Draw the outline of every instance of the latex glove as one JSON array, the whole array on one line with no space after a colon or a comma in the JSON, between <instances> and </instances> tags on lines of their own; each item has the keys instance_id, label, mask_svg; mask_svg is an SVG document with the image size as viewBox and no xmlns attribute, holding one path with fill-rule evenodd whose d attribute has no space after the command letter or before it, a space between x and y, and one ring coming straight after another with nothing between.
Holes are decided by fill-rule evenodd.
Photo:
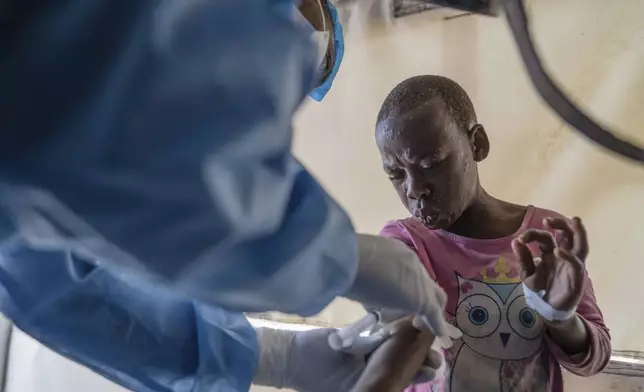
<instances>
[{"instance_id":1,"label":"latex glove","mask_svg":"<svg viewBox=\"0 0 644 392\"><path fill-rule=\"evenodd\" d=\"M355 387L360 379L364 384L373 385L373 381L386 379L387 383L394 382L398 384L404 381L426 382L433 379L443 360L438 353L429 354L433 336L429 331L419 332L408 323L400 323L381 339L371 340L372 346L369 355L360 354L356 355L332 350L328 343L328 337L335 329L317 329L299 332L264 328L257 329L260 352L259 366L253 381L253 384L278 388L289 388L301 392L356 392Z\"/></svg>"},{"instance_id":2,"label":"latex glove","mask_svg":"<svg viewBox=\"0 0 644 392\"><path fill-rule=\"evenodd\" d=\"M365 355L353 355L332 350L328 343L328 336L335 329L317 329L306 331L291 331L260 328L257 332L260 348L260 357L258 370L253 381L254 384L278 388L289 388L301 392L349 392L365 370L367 363ZM373 352L385 339L373 342Z\"/></svg>"},{"instance_id":3,"label":"latex glove","mask_svg":"<svg viewBox=\"0 0 644 392\"><path fill-rule=\"evenodd\" d=\"M414 320L414 325L418 327L423 326L429 328L436 336L447 336L454 333L444 319L443 314L447 298L445 292L431 279L422 263L415 252L402 242L394 239L370 235L358 234L359 262L357 277L349 293L344 297L361 303L368 310L378 310L388 322L410 314L416 314L421 315Z\"/></svg>"}]
</instances>

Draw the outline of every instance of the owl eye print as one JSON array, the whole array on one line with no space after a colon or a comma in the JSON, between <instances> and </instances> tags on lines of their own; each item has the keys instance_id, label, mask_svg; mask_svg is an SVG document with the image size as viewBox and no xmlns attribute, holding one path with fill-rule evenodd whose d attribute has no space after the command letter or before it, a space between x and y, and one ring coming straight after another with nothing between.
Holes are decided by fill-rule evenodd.
<instances>
[{"instance_id":1,"label":"owl eye print","mask_svg":"<svg viewBox=\"0 0 644 392\"><path fill-rule=\"evenodd\" d=\"M487 283L458 276L459 298L456 308L455 317L457 325L463 334L463 342L474 351L489 358L505 360L514 360L526 358L535 354L541 346L543 339L543 321L533 310L526 306L525 300L520 282L496 283Z\"/></svg>"},{"instance_id":2,"label":"owl eye print","mask_svg":"<svg viewBox=\"0 0 644 392\"><path fill-rule=\"evenodd\" d=\"M514 298L507 308L507 320L513 332L525 339L536 339L541 335L543 328L543 322L536 312L527 306L526 307L525 298L523 294Z\"/></svg>"},{"instance_id":3,"label":"owl eye print","mask_svg":"<svg viewBox=\"0 0 644 392\"><path fill-rule=\"evenodd\" d=\"M484 294L473 294L460 301L456 314L456 321L463 334L467 335L473 338L484 338L489 336L495 332L501 323L501 310L494 298Z\"/></svg>"}]
</instances>

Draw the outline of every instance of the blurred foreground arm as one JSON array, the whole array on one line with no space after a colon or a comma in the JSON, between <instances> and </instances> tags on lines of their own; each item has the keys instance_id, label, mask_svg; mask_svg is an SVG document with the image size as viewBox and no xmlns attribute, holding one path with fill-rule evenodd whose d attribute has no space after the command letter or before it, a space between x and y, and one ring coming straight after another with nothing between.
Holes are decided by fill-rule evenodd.
<instances>
[{"instance_id":1,"label":"blurred foreground arm","mask_svg":"<svg viewBox=\"0 0 644 392\"><path fill-rule=\"evenodd\" d=\"M354 283L345 297L361 303L367 310L378 310L381 314L386 315L385 321L390 322L412 314L417 314L414 324L418 327L426 327L430 329L438 336L449 336L452 330L444 319L444 309L447 297L444 291L430 276L416 253L402 242L395 239L378 236L359 234L357 238L359 258L358 269Z\"/></svg>"}]
</instances>

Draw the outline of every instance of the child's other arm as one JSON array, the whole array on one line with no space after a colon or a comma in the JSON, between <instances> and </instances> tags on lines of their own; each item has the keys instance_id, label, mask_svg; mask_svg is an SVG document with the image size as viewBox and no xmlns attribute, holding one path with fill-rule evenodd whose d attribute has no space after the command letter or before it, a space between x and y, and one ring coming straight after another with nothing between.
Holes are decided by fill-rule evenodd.
<instances>
[{"instance_id":1,"label":"child's other arm","mask_svg":"<svg viewBox=\"0 0 644 392\"><path fill-rule=\"evenodd\" d=\"M591 376L601 371L609 361L611 353L610 336L596 301L591 283L586 270L585 263L589 248L586 230L579 218L575 218L571 221L561 217L545 218L544 223L545 230L529 229L512 243L516 255L522 264L522 276L527 303L547 320L555 320L547 322L546 341L551 352L561 365L572 372L581 376ZM535 260L528 244L537 244L541 258Z\"/></svg>"},{"instance_id":2,"label":"child's other arm","mask_svg":"<svg viewBox=\"0 0 644 392\"><path fill-rule=\"evenodd\" d=\"M558 325L549 323L546 338L547 345L551 353L562 366L573 373L582 376L591 376L597 374L608 364L611 354L611 340L609 331L604 322L602 314L596 302L591 280L586 276L584 288L584 294L578 306L576 315L569 321L565 321Z\"/></svg>"}]
</instances>

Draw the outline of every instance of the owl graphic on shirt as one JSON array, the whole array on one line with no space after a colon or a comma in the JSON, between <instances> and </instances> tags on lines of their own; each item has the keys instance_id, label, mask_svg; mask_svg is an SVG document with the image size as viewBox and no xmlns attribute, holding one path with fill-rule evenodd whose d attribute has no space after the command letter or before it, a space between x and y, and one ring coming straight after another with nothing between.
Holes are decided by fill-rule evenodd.
<instances>
[{"instance_id":1,"label":"owl graphic on shirt","mask_svg":"<svg viewBox=\"0 0 644 392\"><path fill-rule=\"evenodd\" d=\"M544 324L542 319L530 308L526 305L518 270L512 268L506 259L500 257L491 269L482 271L474 278L465 278L456 273L458 296L452 322L462 331L463 336L446 355L446 359L451 366L451 370L441 389L450 392L488 391L517 392L540 391L548 384L547 363L542 356Z\"/></svg>"}]
</instances>

